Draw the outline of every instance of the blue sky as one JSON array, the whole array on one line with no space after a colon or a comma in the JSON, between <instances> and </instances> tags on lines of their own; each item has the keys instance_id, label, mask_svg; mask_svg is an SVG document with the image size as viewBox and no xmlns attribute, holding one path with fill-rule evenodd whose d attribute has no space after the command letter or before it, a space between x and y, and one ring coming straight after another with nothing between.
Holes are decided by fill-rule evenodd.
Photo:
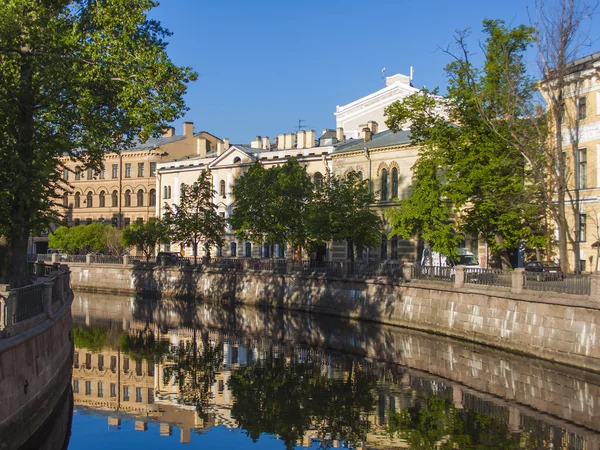
<instances>
[{"instance_id":1,"label":"blue sky","mask_svg":"<svg viewBox=\"0 0 600 450\"><path fill-rule=\"evenodd\" d=\"M274 137L280 133L292 132L300 119L319 134L321 129L335 127L335 105L343 105L383 87L381 68L386 67L386 76L398 73L408 74L411 65L414 69L414 87L445 87L444 67L451 58L441 50L451 44L456 30L471 29L471 48L479 53L481 23L484 18L501 19L513 25L529 22L527 7L532 8L534 0L374 0L369 2L354 0L224 0L213 2L198 0L164 0L151 14L174 34L169 40L169 53L175 64L191 66L199 75L198 81L190 85L186 99L190 110L184 119L174 124L180 134L183 120L194 122L196 131L206 130L222 138L229 137L232 143L247 143L257 135ZM585 54L600 50L600 27L591 30L591 46L583 50ZM530 64L535 65L534 55L531 51Z\"/></svg>"}]
</instances>

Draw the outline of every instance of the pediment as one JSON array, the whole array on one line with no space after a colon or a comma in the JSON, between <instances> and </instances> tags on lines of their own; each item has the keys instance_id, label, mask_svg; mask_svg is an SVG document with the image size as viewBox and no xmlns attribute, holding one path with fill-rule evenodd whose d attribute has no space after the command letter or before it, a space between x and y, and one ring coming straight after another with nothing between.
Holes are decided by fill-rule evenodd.
<instances>
[{"instance_id":1,"label":"pediment","mask_svg":"<svg viewBox=\"0 0 600 450\"><path fill-rule=\"evenodd\" d=\"M207 166L211 169L226 166L231 166L237 164L252 163L257 160L255 157L244 149L236 146L232 146L221 155L216 158Z\"/></svg>"}]
</instances>

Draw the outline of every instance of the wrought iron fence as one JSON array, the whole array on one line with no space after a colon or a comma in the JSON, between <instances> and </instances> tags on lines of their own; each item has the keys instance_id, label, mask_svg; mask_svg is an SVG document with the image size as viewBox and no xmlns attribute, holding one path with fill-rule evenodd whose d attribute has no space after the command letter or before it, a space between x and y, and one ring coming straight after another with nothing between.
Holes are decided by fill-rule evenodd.
<instances>
[{"instance_id":1,"label":"wrought iron fence","mask_svg":"<svg viewBox=\"0 0 600 450\"><path fill-rule=\"evenodd\" d=\"M529 290L553 292L580 295L591 295L591 276L587 274L551 273L539 272L524 272L524 288Z\"/></svg>"},{"instance_id":2,"label":"wrought iron fence","mask_svg":"<svg viewBox=\"0 0 600 450\"><path fill-rule=\"evenodd\" d=\"M86 263L86 255L61 255L61 258L60 258L62 262L79 263Z\"/></svg>"},{"instance_id":3,"label":"wrought iron fence","mask_svg":"<svg viewBox=\"0 0 600 450\"><path fill-rule=\"evenodd\" d=\"M449 267L429 266L425 266L417 264L413 266L412 270L412 274L411 278L415 279L426 280L432 280L448 282L454 282L455 278L455 272L453 268Z\"/></svg>"},{"instance_id":4,"label":"wrought iron fence","mask_svg":"<svg viewBox=\"0 0 600 450\"><path fill-rule=\"evenodd\" d=\"M512 285L512 272L496 269L472 268L465 268L465 283L472 284L492 286L506 287L510 288Z\"/></svg>"},{"instance_id":5,"label":"wrought iron fence","mask_svg":"<svg viewBox=\"0 0 600 450\"><path fill-rule=\"evenodd\" d=\"M44 284L35 284L26 287L15 289L16 300L13 323L21 322L44 312L43 297Z\"/></svg>"},{"instance_id":6,"label":"wrought iron fence","mask_svg":"<svg viewBox=\"0 0 600 450\"><path fill-rule=\"evenodd\" d=\"M92 255L91 258L91 263L110 264L123 264L123 257L121 256L109 255L104 255L98 254L100 255Z\"/></svg>"},{"instance_id":7,"label":"wrought iron fence","mask_svg":"<svg viewBox=\"0 0 600 450\"><path fill-rule=\"evenodd\" d=\"M35 258L35 261L42 262L51 262L52 260L52 255L50 254L37 254Z\"/></svg>"}]
</instances>

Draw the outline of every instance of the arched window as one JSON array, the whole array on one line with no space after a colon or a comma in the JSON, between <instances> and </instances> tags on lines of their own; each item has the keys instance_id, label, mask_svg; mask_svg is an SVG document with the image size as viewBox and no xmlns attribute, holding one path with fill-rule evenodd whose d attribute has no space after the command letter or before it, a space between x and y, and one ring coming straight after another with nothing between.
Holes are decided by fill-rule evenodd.
<instances>
[{"instance_id":1,"label":"arched window","mask_svg":"<svg viewBox=\"0 0 600 450\"><path fill-rule=\"evenodd\" d=\"M68 197L68 193L65 192L63 195L63 205L66 209L68 206L69 199Z\"/></svg>"},{"instance_id":2,"label":"arched window","mask_svg":"<svg viewBox=\"0 0 600 450\"><path fill-rule=\"evenodd\" d=\"M386 169L381 170L381 200L384 201L388 199L388 173Z\"/></svg>"},{"instance_id":3,"label":"arched window","mask_svg":"<svg viewBox=\"0 0 600 450\"><path fill-rule=\"evenodd\" d=\"M252 246L251 242L246 242L245 245L245 252L244 256L249 257L253 256L252 255Z\"/></svg>"},{"instance_id":4,"label":"arched window","mask_svg":"<svg viewBox=\"0 0 600 450\"><path fill-rule=\"evenodd\" d=\"M141 189L140 189L137 194L137 206L139 207L144 206L144 191Z\"/></svg>"},{"instance_id":5,"label":"arched window","mask_svg":"<svg viewBox=\"0 0 600 450\"><path fill-rule=\"evenodd\" d=\"M313 177L313 180L315 187L320 188L322 187L323 181L323 176L320 172L316 172Z\"/></svg>"},{"instance_id":6,"label":"arched window","mask_svg":"<svg viewBox=\"0 0 600 450\"><path fill-rule=\"evenodd\" d=\"M392 183L392 187L391 198L398 198L398 168L394 167L391 172Z\"/></svg>"},{"instance_id":7,"label":"arched window","mask_svg":"<svg viewBox=\"0 0 600 450\"><path fill-rule=\"evenodd\" d=\"M221 180L220 183L220 194L224 199L226 196L226 191L225 193L226 185L226 184L224 180Z\"/></svg>"},{"instance_id":8,"label":"arched window","mask_svg":"<svg viewBox=\"0 0 600 450\"><path fill-rule=\"evenodd\" d=\"M149 206L156 206L156 191L155 189L151 189L149 193Z\"/></svg>"},{"instance_id":9,"label":"arched window","mask_svg":"<svg viewBox=\"0 0 600 450\"><path fill-rule=\"evenodd\" d=\"M363 179L363 175L362 171L358 171L357 176L358 174L358 179L362 181Z\"/></svg>"},{"instance_id":10,"label":"arched window","mask_svg":"<svg viewBox=\"0 0 600 450\"><path fill-rule=\"evenodd\" d=\"M241 158L239 157L235 157L233 161L234 164L241 162Z\"/></svg>"},{"instance_id":11,"label":"arched window","mask_svg":"<svg viewBox=\"0 0 600 450\"><path fill-rule=\"evenodd\" d=\"M399 253L398 250L398 236L393 236L391 240L391 259L396 260L398 260Z\"/></svg>"},{"instance_id":12,"label":"arched window","mask_svg":"<svg viewBox=\"0 0 600 450\"><path fill-rule=\"evenodd\" d=\"M74 196L74 208L79 208L80 206L80 193L78 192L76 192Z\"/></svg>"},{"instance_id":13,"label":"arched window","mask_svg":"<svg viewBox=\"0 0 600 450\"><path fill-rule=\"evenodd\" d=\"M89 208L93 207L93 196L92 192L88 192L87 197L86 195L86 199L87 207Z\"/></svg>"},{"instance_id":14,"label":"arched window","mask_svg":"<svg viewBox=\"0 0 600 450\"><path fill-rule=\"evenodd\" d=\"M131 192L130 190L126 190L124 196L124 206L126 207L130 207L131 205Z\"/></svg>"},{"instance_id":15,"label":"arched window","mask_svg":"<svg viewBox=\"0 0 600 450\"><path fill-rule=\"evenodd\" d=\"M236 257L237 255L237 246L236 242L231 242L230 245L230 256L232 257Z\"/></svg>"},{"instance_id":16,"label":"arched window","mask_svg":"<svg viewBox=\"0 0 600 450\"><path fill-rule=\"evenodd\" d=\"M112 207L118 207L118 191L116 190L115 189L112 193Z\"/></svg>"},{"instance_id":17,"label":"arched window","mask_svg":"<svg viewBox=\"0 0 600 450\"><path fill-rule=\"evenodd\" d=\"M105 207L105 193L102 189L99 194L99 207Z\"/></svg>"}]
</instances>

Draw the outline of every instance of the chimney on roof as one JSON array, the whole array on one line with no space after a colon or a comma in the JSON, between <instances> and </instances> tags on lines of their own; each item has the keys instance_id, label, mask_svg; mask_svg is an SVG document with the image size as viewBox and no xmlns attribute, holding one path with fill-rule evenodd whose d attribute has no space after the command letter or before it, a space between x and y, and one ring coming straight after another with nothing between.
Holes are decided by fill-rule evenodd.
<instances>
[{"instance_id":1,"label":"chimney on roof","mask_svg":"<svg viewBox=\"0 0 600 450\"><path fill-rule=\"evenodd\" d=\"M315 146L315 131L313 130L306 130L305 138L305 142L306 148L311 148Z\"/></svg>"},{"instance_id":2,"label":"chimney on roof","mask_svg":"<svg viewBox=\"0 0 600 450\"><path fill-rule=\"evenodd\" d=\"M277 139L277 143L278 149L279 150L285 149L285 135L283 134L279 134Z\"/></svg>"},{"instance_id":3,"label":"chimney on roof","mask_svg":"<svg viewBox=\"0 0 600 450\"><path fill-rule=\"evenodd\" d=\"M218 141L217 144L217 156L220 156L224 151L224 144L220 141Z\"/></svg>"},{"instance_id":4,"label":"chimney on roof","mask_svg":"<svg viewBox=\"0 0 600 450\"><path fill-rule=\"evenodd\" d=\"M269 137L267 136L266 136L263 138L262 147L264 150L270 150L271 146Z\"/></svg>"},{"instance_id":5,"label":"chimney on roof","mask_svg":"<svg viewBox=\"0 0 600 450\"><path fill-rule=\"evenodd\" d=\"M183 125L183 133L186 138L190 138L193 136L194 130L194 126L193 122L184 122Z\"/></svg>"},{"instance_id":6,"label":"chimney on roof","mask_svg":"<svg viewBox=\"0 0 600 450\"><path fill-rule=\"evenodd\" d=\"M223 141L223 146L224 150L226 150L230 147L229 138L224 138Z\"/></svg>"},{"instance_id":7,"label":"chimney on roof","mask_svg":"<svg viewBox=\"0 0 600 450\"><path fill-rule=\"evenodd\" d=\"M200 137L202 138L197 139L197 155L198 155L202 158L206 157L206 156L208 152L208 147L209 143L204 137Z\"/></svg>"},{"instance_id":8,"label":"chimney on roof","mask_svg":"<svg viewBox=\"0 0 600 450\"><path fill-rule=\"evenodd\" d=\"M378 123L374 121L368 121L367 124L368 128L370 129L373 134L378 133Z\"/></svg>"},{"instance_id":9,"label":"chimney on roof","mask_svg":"<svg viewBox=\"0 0 600 450\"><path fill-rule=\"evenodd\" d=\"M360 136L362 140L363 138L365 143L366 142L370 141L371 137L371 130L367 127L365 127L361 129L361 134Z\"/></svg>"},{"instance_id":10,"label":"chimney on roof","mask_svg":"<svg viewBox=\"0 0 600 450\"><path fill-rule=\"evenodd\" d=\"M297 135L297 148L306 148L306 132L303 130L299 130L296 135Z\"/></svg>"},{"instance_id":11,"label":"chimney on roof","mask_svg":"<svg viewBox=\"0 0 600 450\"><path fill-rule=\"evenodd\" d=\"M164 131L163 132L163 137L170 137L174 136L175 132L175 128L173 127L166 127Z\"/></svg>"},{"instance_id":12,"label":"chimney on roof","mask_svg":"<svg viewBox=\"0 0 600 450\"><path fill-rule=\"evenodd\" d=\"M295 146L295 135L292 133L288 133L290 134L285 134L285 148L288 149L293 149Z\"/></svg>"},{"instance_id":13,"label":"chimney on roof","mask_svg":"<svg viewBox=\"0 0 600 450\"><path fill-rule=\"evenodd\" d=\"M262 140L261 136L256 136L255 140L251 141L251 148L258 149L260 149L262 146Z\"/></svg>"},{"instance_id":14,"label":"chimney on roof","mask_svg":"<svg viewBox=\"0 0 600 450\"><path fill-rule=\"evenodd\" d=\"M344 140L344 131L342 127L338 127L336 130L336 138L338 142L343 142Z\"/></svg>"}]
</instances>

